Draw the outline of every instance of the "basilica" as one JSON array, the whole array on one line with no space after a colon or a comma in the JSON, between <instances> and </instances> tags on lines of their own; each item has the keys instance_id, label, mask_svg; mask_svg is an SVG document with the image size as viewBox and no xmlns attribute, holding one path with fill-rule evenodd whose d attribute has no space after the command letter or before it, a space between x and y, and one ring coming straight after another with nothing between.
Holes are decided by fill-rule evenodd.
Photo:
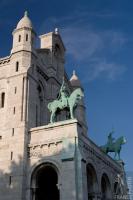
<instances>
[{"instance_id":1,"label":"basilica","mask_svg":"<svg viewBox=\"0 0 133 200\"><path fill-rule=\"evenodd\" d=\"M126 182L126 178L124 168L124 162L121 160L116 161L101 150L88 136L87 122L85 116L84 91L81 82L74 71L70 80L64 68L65 62L65 47L60 34L57 28L53 31L39 36L40 42L39 48L35 47L37 36L27 12L25 12L23 17L18 23L12 33L13 37L12 48L9 55L0 59L0 152L0 200L93 200L104 200L123 199L127 196L128 190ZM71 113L66 104L65 99L70 97L77 90L78 102ZM55 106L51 106L56 99L63 108L54 110Z\"/></svg>"}]
</instances>

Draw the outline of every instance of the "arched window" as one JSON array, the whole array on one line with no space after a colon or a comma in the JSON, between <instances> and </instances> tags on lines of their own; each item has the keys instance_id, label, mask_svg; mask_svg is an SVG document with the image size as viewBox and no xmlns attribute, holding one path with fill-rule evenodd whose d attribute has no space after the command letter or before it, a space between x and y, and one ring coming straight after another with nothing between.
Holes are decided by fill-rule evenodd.
<instances>
[{"instance_id":1,"label":"arched window","mask_svg":"<svg viewBox=\"0 0 133 200\"><path fill-rule=\"evenodd\" d=\"M26 34L26 41L28 41L28 34Z\"/></svg>"},{"instance_id":2,"label":"arched window","mask_svg":"<svg viewBox=\"0 0 133 200\"><path fill-rule=\"evenodd\" d=\"M16 72L18 72L19 66L19 62L17 60L16 65Z\"/></svg>"},{"instance_id":3,"label":"arched window","mask_svg":"<svg viewBox=\"0 0 133 200\"><path fill-rule=\"evenodd\" d=\"M1 97L1 108L3 108L5 103L5 94L6 93L2 92Z\"/></svg>"},{"instance_id":4,"label":"arched window","mask_svg":"<svg viewBox=\"0 0 133 200\"><path fill-rule=\"evenodd\" d=\"M19 35L18 40L18 42L21 42L21 35Z\"/></svg>"}]
</instances>

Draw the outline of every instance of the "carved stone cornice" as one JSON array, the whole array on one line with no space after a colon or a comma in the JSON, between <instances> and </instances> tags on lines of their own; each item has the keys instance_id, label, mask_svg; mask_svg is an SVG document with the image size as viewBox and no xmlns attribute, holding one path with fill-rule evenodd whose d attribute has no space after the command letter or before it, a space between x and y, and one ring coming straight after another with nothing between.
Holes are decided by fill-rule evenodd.
<instances>
[{"instance_id":1,"label":"carved stone cornice","mask_svg":"<svg viewBox=\"0 0 133 200\"><path fill-rule=\"evenodd\" d=\"M31 158L37 158L45 156L55 155L59 154L62 149L62 141L53 141L45 143L30 144L28 145L27 154L28 152L28 157Z\"/></svg>"},{"instance_id":2,"label":"carved stone cornice","mask_svg":"<svg viewBox=\"0 0 133 200\"><path fill-rule=\"evenodd\" d=\"M107 166L114 169L115 171L119 172L121 170L119 166L115 166L118 165L117 163L116 165L115 161L110 160L113 161L111 162L110 163L109 159L105 158L108 156L102 154L102 156L97 150L98 146L97 148L92 145L93 146L91 146L84 141L80 139L79 140L79 145L81 150L83 154L88 154L88 158L90 158L94 160L95 162L98 161L100 165L102 163L103 163ZM113 162L114 162L114 164L112 163ZM86 158L87 160L87 157Z\"/></svg>"}]
</instances>

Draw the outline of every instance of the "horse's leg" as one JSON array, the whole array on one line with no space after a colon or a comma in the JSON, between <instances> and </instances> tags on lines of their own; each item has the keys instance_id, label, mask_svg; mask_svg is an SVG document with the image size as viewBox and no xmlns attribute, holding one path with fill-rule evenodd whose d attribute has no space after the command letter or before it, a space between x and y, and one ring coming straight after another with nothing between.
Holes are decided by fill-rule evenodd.
<instances>
[{"instance_id":1,"label":"horse's leg","mask_svg":"<svg viewBox=\"0 0 133 200\"><path fill-rule=\"evenodd\" d=\"M73 107L74 106L70 105L70 115L71 119L74 119L73 112Z\"/></svg>"},{"instance_id":2,"label":"horse's leg","mask_svg":"<svg viewBox=\"0 0 133 200\"><path fill-rule=\"evenodd\" d=\"M115 154L114 159L116 159L116 158L117 153L115 149Z\"/></svg>"},{"instance_id":3,"label":"horse's leg","mask_svg":"<svg viewBox=\"0 0 133 200\"><path fill-rule=\"evenodd\" d=\"M53 113L52 111L50 119L50 123L53 123Z\"/></svg>"},{"instance_id":4,"label":"horse's leg","mask_svg":"<svg viewBox=\"0 0 133 200\"><path fill-rule=\"evenodd\" d=\"M120 150L118 153L118 158L120 161Z\"/></svg>"},{"instance_id":5,"label":"horse's leg","mask_svg":"<svg viewBox=\"0 0 133 200\"><path fill-rule=\"evenodd\" d=\"M55 122L55 111L56 110L52 111L51 115L50 122L53 123Z\"/></svg>"}]
</instances>

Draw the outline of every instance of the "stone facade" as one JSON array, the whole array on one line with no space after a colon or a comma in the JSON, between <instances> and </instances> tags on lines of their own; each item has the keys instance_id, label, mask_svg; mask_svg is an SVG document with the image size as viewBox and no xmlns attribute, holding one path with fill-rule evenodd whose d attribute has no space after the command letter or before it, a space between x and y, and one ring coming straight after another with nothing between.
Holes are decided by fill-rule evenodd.
<instances>
[{"instance_id":1,"label":"stone facade","mask_svg":"<svg viewBox=\"0 0 133 200\"><path fill-rule=\"evenodd\" d=\"M74 89L78 87L82 88L76 74L69 80L64 68L65 58L65 48L58 30L40 36L41 47L37 50L35 46L36 34L26 12L24 17L20 20L16 28L13 32L13 43L11 52L9 56L0 59L0 117L1 121L0 126L0 200L39 200L43 199L50 200L71 200L114 199L114 193L127 194L127 187L125 179L124 169L122 163L117 163L112 159L101 151L99 147L94 144L87 136L87 126L85 118L85 108L83 100L80 101L75 111L75 120L70 120L68 114L67 110L62 111L57 114L57 122L53 124L49 124L50 114L47 108L48 103L57 98L62 81L62 77L64 77L68 92L71 93ZM117 179L120 175L123 185ZM42 188L43 184L47 187ZM50 190L47 186L50 185Z\"/></svg>"}]
</instances>

